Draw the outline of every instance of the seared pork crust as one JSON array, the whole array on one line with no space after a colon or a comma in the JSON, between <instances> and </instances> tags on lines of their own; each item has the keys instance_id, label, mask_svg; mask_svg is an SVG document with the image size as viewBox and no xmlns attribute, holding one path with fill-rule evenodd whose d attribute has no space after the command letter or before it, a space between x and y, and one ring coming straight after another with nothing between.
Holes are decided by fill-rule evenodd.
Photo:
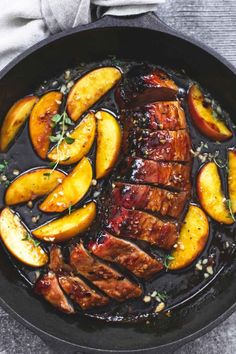
<instances>
[{"instance_id":1,"label":"seared pork crust","mask_svg":"<svg viewBox=\"0 0 236 354\"><path fill-rule=\"evenodd\" d=\"M96 286L110 297L119 301L124 301L128 299L133 298L139 297L142 293L140 286L131 281L122 274L117 271L106 264L93 257L84 247L82 243L75 246L71 251L70 256L70 263L76 272L82 275L90 281Z\"/></svg>"},{"instance_id":2,"label":"seared pork crust","mask_svg":"<svg viewBox=\"0 0 236 354\"><path fill-rule=\"evenodd\" d=\"M140 278L147 279L151 277L158 272L163 269L163 265L161 261L152 257L142 250L137 246L130 242L113 236L107 232L103 232L94 244L93 242L90 246L91 251L97 256L107 261L114 262L119 264Z\"/></svg>"},{"instance_id":3,"label":"seared pork crust","mask_svg":"<svg viewBox=\"0 0 236 354\"><path fill-rule=\"evenodd\" d=\"M165 221L165 222L156 217L145 212L140 211L136 210L129 210L122 207L113 206L110 212L106 225L106 229L118 236L123 237L135 239L139 239L147 242L153 245L166 249L170 249L175 243L178 237L177 225L175 222Z\"/></svg>"},{"instance_id":4,"label":"seared pork crust","mask_svg":"<svg viewBox=\"0 0 236 354\"><path fill-rule=\"evenodd\" d=\"M112 191L112 198L114 204L129 209L137 209L154 212L157 212L164 216L169 216L174 218L178 218L182 213L184 209L186 203L189 197L189 192L173 192L163 189L146 185L137 184L133 184L118 182L113 183L114 187Z\"/></svg>"}]
</instances>

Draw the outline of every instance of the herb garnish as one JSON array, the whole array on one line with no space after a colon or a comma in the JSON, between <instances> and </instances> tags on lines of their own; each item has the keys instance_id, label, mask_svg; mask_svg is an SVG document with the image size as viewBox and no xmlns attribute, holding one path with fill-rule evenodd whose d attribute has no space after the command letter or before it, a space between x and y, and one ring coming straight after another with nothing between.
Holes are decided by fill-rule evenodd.
<instances>
[{"instance_id":1,"label":"herb garnish","mask_svg":"<svg viewBox=\"0 0 236 354\"><path fill-rule=\"evenodd\" d=\"M163 264L167 270L169 267L169 262L174 259L174 257L168 254L166 255L165 255L163 260Z\"/></svg>"},{"instance_id":2,"label":"herb garnish","mask_svg":"<svg viewBox=\"0 0 236 354\"><path fill-rule=\"evenodd\" d=\"M57 152L59 148L59 147L64 139L67 144L71 144L76 140L68 136L66 136L66 131L67 125L74 125L74 123L68 116L66 111L62 111L64 112L60 115L61 114L55 114L52 118L52 122L54 122L56 126L57 125L59 124L61 127L61 128L60 132L57 132L56 135L51 135L49 138L51 142L55 142L57 143L56 146ZM50 167L52 168L51 174L53 170L55 170L60 162L60 159L58 159L58 161L50 163Z\"/></svg>"},{"instance_id":3,"label":"herb garnish","mask_svg":"<svg viewBox=\"0 0 236 354\"><path fill-rule=\"evenodd\" d=\"M226 168L227 167L227 163L223 163L223 160L219 158L214 157L213 160L215 163L219 168Z\"/></svg>"},{"instance_id":4,"label":"herb garnish","mask_svg":"<svg viewBox=\"0 0 236 354\"><path fill-rule=\"evenodd\" d=\"M225 202L229 210L230 214L231 218L232 216L233 221L236 221L234 214L232 210L232 203L230 199L226 199L226 201Z\"/></svg>"},{"instance_id":5,"label":"herb garnish","mask_svg":"<svg viewBox=\"0 0 236 354\"><path fill-rule=\"evenodd\" d=\"M67 137L66 135L65 140L67 144L71 144L76 140L68 136Z\"/></svg>"},{"instance_id":6,"label":"herb garnish","mask_svg":"<svg viewBox=\"0 0 236 354\"><path fill-rule=\"evenodd\" d=\"M8 180L7 180L4 182L4 185L6 188L12 183Z\"/></svg>"},{"instance_id":7,"label":"herb garnish","mask_svg":"<svg viewBox=\"0 0 236 354\"><path fill-rule=\"evenodd\" d=\"M157 292L157 296L162 302L166 302L167 298L168 300L168 294L167 296L166 292Z\"/></svg>"},{"instance_id":8,"label":"herb garnish","mask_svg":"<svg viewBox=\"0 0 236 354\"><path fill-rule=\"evenodd\" d=\"M24 238L22 238L22 241L32 241L35 247L38 247L40 245L40 241L33 239L29 233L28 232L26 233Z\"/></svg>"},{"instance_id":9,"label":"herb garnish","mask_svg":"<svg viewBox=\"0 0 236 354\"><path fill-rule=\"evenodd\" d=\"M2 161L4 162L0 163L0 171L1 173L5 171L7 169L8 165L8 161L4 160Z\"/></svg>"}]
</instances>

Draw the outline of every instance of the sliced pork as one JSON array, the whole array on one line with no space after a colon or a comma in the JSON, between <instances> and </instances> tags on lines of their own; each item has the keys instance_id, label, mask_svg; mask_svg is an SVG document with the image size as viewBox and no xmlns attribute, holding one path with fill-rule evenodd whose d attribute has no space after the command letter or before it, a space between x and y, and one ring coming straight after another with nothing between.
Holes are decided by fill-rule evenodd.
<instances>
[{"instance_id":1,"label":"sliced pork","mask_svg":"<svg viewBox=\"0 0 236 354\"><path fill-rule=\"evenodd\" d=\"M112 191L113 204L129 209L139 209L153 212L157 212L164 216L169 216L174 218L178 218L182 213L189 196L189 192L173 192L163 189L146 185L124 183L120 182L116 182Z\"/></svg>"},{"instance_id":2,"label":"sliced pork","mask_svg":"<svg viewBox=\"0 0 236 354\"><path fill-rule=\"evenodd\" d=\"M108 297L104 296L105 295L100 294L87 285L82 279L77 276L72 276L66 275L64 276L59 276L59 282L62 288L67 295L80 306L83 310L87 310L92 308L97 307L103 306L109 303L109 301Z\"/></svg>"},{"instance_id":3,"label":"sliced pork","mask_svg":"<svg viewBox=\"0 0 236 354\"><path fill-rule=\"evenodd\" d=\"M90 246L91 251L97 256L107 261L114 262L119 264L140 278L147 279L151 277L158 272L163 269L163 265L161 261L152 257L142 250L137 246L130 242L113 236L107 232L103 232L94 244L93 242Z\"/></svg>"},{"instance_id":4,"label":"sliced pork","mask_svg":"<svg viewBox=\"0 0 236 354\"><path fill-rule=\"evenodd\" d=\"M61 311L66 313L71 314L75 312L73 306L71 305L66 297L63 292L59 284L58 279L55 273L51 272L46 273L41 279L38 280L35 286L35 292L40 295L41 295L50 303Z\"/></svg>"},{"instance_id":5,"label":"sliced pork","mask_svg":"<svg viewBox=\"0 0 236 354\"><path fill-rule=\"evenodd\" d=\"M122 110L121 115L122 122L125 123L126 131L130 132L131 130L138 129L147 129L152 131L159 130L178 130L186 128L186 120L184 111L178 101L168 101L164 102L156 102L145 106L130 110Z\"/></svg>"},{"instance_id":6,"label":"sliced pork","mask_svg":"<svg viewBox=\"0 0 236 354\"><path fill-rule=\"evenodd\" d=\"M139 239L147 242L153 245L166 249L170 249L176 242L178 236L177 223L168 221L165 222L156 217L145 212L140 211L136 210L130 210L120 207L113 206L111 210L106 224L106 228L111 232L118 236L123 237L135 239Z\"/></svg>"},{"instance_id":7,"label":"sliced pork","mask_svg":"<svg viewBox=\"0 0 236 354\"><path fill-rule=\"evenodd\" d=\"M67 273L72 271L72 270L71 266L70 266L64 262L64 261L61 249L58 245L53 245L50 251L50 256L49 269L54 272L58 274L67 272Z\"/></svg>"},{"instance_id":8,"label":"sliced pork","mask_svg":"<svg viewBox=\"0 0 236 354\"><path fill-rule=\"evenodd\" d=\"M131 281L124 275L112 268L106 264L93 257L85 248L81 242L75 246L71 251L70 256L70 263L77 273L82 274L82 275L110 297L118 301L124 301L131 298L136 298L142 295L142 291L140 286L135 283Z\"/></svg>"},{"instance_id":9,"label":"sliced pork","mask_svg":"<svg viewBox=\"0 0 236 354\"><path fill-rule=\"evenodd\" d=\"M164 187L172 188L176 190L190 190L191 186L190 182L191 166L190 164L184 164L172 162L160 162L142 159L140 158L127 157L123 162L119 171L119 176L122 180L129 181L133 183L145 183L152 184Z\"/></svg>"},{"instance_id":10,"label":"sliced pork","mask_svg":"<svg viewBox=\"0 0 236 354\"><path fill-rule=\"evenodd\" d=\"M140 131L136 131L132 134L130 134L124 145L124 149L127 155L132 156L144 158L149 160L160 161L165 161L188 162L191 160L190 148L191 148L189 135L186 130L170 131L166 130L158 131L142 130Z\"/></svg>"},{"instance_id":11,"label":"sliced pork","mask_svg":"<svg viewBox=\"0 0 236 354\"><path fill-rule=\"evenodd\" d=\"M174 82L163 70L155 68L155 69L148 65L137 65L132 68L126 75L121 83L118 88L116 95L117 100L120 107L133 107L142 106L146 104L158 101L166 101L175 100L178 90L178 88Z\"/></svg>"},{"instance_id":12,"label":"sliced pork","mask_svg":"<svg viewBox=\"0 0 236 354\"><path fill-rule=\"evenodd\" d=\"M103 306L109 302L109 299L105 296L99 293L93 289L80 278L72 273L72 267L64 262L60 246L55 245L51 248L50 255L50 261L49 268L57 274L60 286L69 297L80 306L83 310L87 310L96 307Z\"/></svg>"}]
</instances>

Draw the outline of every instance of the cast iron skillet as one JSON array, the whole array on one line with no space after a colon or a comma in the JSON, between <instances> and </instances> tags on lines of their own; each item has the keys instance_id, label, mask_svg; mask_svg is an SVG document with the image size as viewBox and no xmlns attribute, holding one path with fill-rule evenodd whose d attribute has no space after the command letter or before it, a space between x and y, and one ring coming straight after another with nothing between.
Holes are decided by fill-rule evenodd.
<instances>
[{"instance_id":1,"label":"cast iron skillet","mask_svg":"<svg viewBox=\"0 0 236 354\"><path fill-rule=\"evenodd\" d=\"M0 110L2 118L9 107L19 98L31 92L45 80L57 75L68 67L72 67L78 63L103 59L112 54L120 58L135 60L147 60L151 62L177 68L184 68L190 76L198 81L214 95L229 113L233 120L236 115L236 70L226 60L204 45L177 33L164 24L152 14L147 14L139 17L126 19L107 17L92 24L61 33L43 41L31 48L8 65L0 74ZM59 313L49 305L35 297L22 286L22 281L10 263L4 252L0 250L0 304L17 319L40 336L44 340L53 346L57 353L160 353L171 352L187 342L205 333L221 322L235 310L236 278L236 262L222 271L202 293L198 294L180 308L173 313L172 318L165 317L155 326L150 326L143 324L136 325L108 324L91 319L76 316L69 317Z\"/></svg>"}]
</instances>

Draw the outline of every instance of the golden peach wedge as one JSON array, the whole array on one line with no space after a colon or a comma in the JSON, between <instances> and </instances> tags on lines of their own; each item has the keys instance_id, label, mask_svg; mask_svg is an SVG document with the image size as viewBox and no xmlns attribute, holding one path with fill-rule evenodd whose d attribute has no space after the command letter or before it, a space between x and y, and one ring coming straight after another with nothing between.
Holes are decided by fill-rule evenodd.
<instances>
[{"instance_id":1,"label":"golden peach wedge","mask_svg":"<svg viewBox=\"0 0 236 354\"><path fill-rule=\"evenodd\" d=\"M227 206L225 197L222 190L222 185L219 173L217 166L214 162L209 162L204 165L201 169L197 177L197 192L198 198L202 207L212 219L224 224L232 224L234 221Z\"/></svg>"},{"instance_id":2,"label":"golden peach wedge","mask_svg":"<svg viewBox=\"0 0 236 354\"><path fill-rule=\"evenodd\" d=\"M224 122L220 119L217 116L210 105L205 106L204 101L204 95L200 88L196 85L192 85L189 91L188 96L188 104L191 117L194 123L201 133L206 136L212 139L212 140L223 141L227 140L232 137L232 132L228 128Z\"/></svg>"},{"instance_id":3,"label":"golden peach wedge","mask_svg":"<svg viewBox=\"0 0 236 354\"><path fill-rule=\"evenodd\" d=\"M209 232L209 224L208 220L204 211L198 207L194 205L190 205L187 213L185 217L184 222L181 228L180 233L177 244L177 248L175 248L171 254L172 258L168 266L168 269L173 270L181 269L186 267L192 263L200 254L204 249L208 240Z\"/></svg>"},{"instance_id":4,"label":"golden peach wedge","mask_svg":"<svg viewBox=\"0 0 236 354\"><path fill-rule=\"evenodd\" d=\"M61 104L62 97L62 93L55 91L51 91L42 96L33 109L30 116L29 123L29 129L31 141L34 148L36 152L41 159L46 159L48 151L50 144L50 138L52 131L52 118L58 111Z\"/></svg>"},{"instance_id":5,"label":"golden peach wedge","mask_svg":"<svg viewBox=\"0 0 236 354\"><path fill-rule=\"evenodd\" d=\"M46 168L40 168L36 169L27 171L22 175L17 178L11 183L6 192L5 197L5 201L6 205L14 205L26 202L31 201L39 197L47 194L53 190L58 184L62 182L66 175L63 172Z\"/></svg>"},{"instance_id":6,"label":"golden peach wedge","mask_svg":"<svg viewBox=\"0 0 236 354\"><path fill-rule=\"evenodd\" d=\"M115 117L111 113L104 111L100 111L95 114L97 120L97 124L98 136L97 141L96 164L96 178L99 179L105 177L111 170L114 166L117 161L119 154L121 145L121 141L122 135L120 126Z\"/></svg>"},{"instance_id":7,"label":"golden peach wedge","mask_svg":"<svg viewBox=\"0 0 236 354\"><path fill-rule=\"evenodd\" d=\"M56 187L46 198L39 207L43 212L61 212L69 208L80 201L87 192L91 184L92 180L92 167L90 161L84 157L76 166L69 175L66 176L61 184Z\"/></svg>"},{"instance_id":8,"label":"golden peach wedge","mask_svg":"<svg viewBox=\"0 0 236 354\"><path fill-rule=\"evenodd\" d=\"M60 242L68 240L81 233L87 230L90 225L94 219L96 215L96 203L92 202L79 209L74 211L70 214L58 219L52 221L40 227L32 232L34 236L44 241L51 242Z\"/></svg>"},{"instance_id":9,"label":"golden peach wedge","mask_svg":"<svg viewBox=\"0 0 236 354\"><path fill-rule=\"evenodd\" d=\"M18 132L29 116L34 106L38 99L36 96L26 96L15 103L10 109L5 117L1 128L0 135L0 152L6 152L10 144L14 139Z\"/></svg>"},{"instance_id":10,"label":"golden peach wedge","mask_svg":"<svg viewBox=\"0 0 236 354\"><path fill-rule=\"evenodd\" d=\"M69 93L66 106L68 115L70 116L73 121L77 121L81 116L85 112L93 105L113 87L121 78L121 71L114 67L102 67L91 71L80 78L74 85Z\"/></svg>"},{"instance_id":11,"label":"golden peach wedge","mask_svg":"<svg viewBox=\"0 0 236 354\"><path fill-rule=\"evenodd\" d=\"M35 242L31 237L26 229L22 224L19 217L15 214L8 208L6 208L1 212L0 219L0 232L1 238L8 251L20 261L25 264L32 267L40 267L45 265L48 261L48 257L44 250L42 249L40 245Z\"/></svg>"}]
</instances>

